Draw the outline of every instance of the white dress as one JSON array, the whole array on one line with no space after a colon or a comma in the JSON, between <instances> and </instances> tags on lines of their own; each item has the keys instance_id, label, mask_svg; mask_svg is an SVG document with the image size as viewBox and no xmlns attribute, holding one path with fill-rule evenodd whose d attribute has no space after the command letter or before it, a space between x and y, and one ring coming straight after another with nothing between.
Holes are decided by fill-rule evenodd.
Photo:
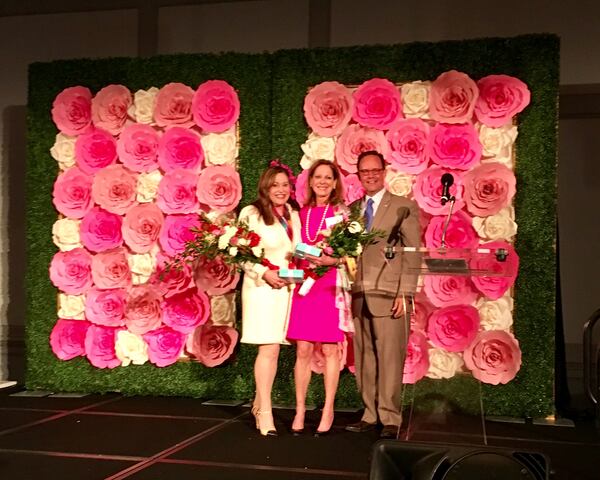
<instances>
[{"instance_id":1,"label":"white dress","mask_svg":"<svg viewBox=\"0 0 600 480\"><path fill-rule=\"evenodd\" d=\"M267 271L268 267L258 264L246 264L244 268L244 277L242 287L242 343L259 344L266 344L289 343L285 340L290 314L293 289L293 285L279 289L272 289L262 278L263 274ZM297 211L290 211L293 240L290 240L285 229L276 219L273 225L267 226L259 216L257 208L249 204L240 212L239 219L246 221L250 228L261 237L260 246L264 248L265 258L275 265L281 268L287 268L290 255L300 237L300 221Z\"/></svg>"}]
</instances>

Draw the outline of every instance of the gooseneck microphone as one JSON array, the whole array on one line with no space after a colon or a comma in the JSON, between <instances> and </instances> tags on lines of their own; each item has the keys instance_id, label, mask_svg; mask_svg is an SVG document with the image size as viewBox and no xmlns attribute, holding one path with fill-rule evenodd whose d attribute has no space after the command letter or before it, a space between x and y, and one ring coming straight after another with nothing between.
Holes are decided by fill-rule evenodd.
<instances>
[{"instance_id":1,"label":"gooseneck microphone","mask_svg":"<svg viewBox=\"0 0 600 480\"><path fill-rule=\"evenodd\" d=\"M453 198L450 193L449 188L453 185L454 181L453 175L449 173L442 174L441 181L443 188L441 198L441 205L443 206L449 201Z\"/></svg>"}]
</instances>

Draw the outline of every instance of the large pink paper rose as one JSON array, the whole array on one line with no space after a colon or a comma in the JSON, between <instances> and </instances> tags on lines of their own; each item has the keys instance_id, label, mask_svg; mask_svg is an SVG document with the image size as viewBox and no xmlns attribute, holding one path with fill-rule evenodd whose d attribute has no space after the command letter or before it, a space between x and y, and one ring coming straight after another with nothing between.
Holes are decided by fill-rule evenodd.
<instances>
[{"instance_id":1,"label":"large pink paper rose","mask_svg":"<svg viewBox=\"0 0 600 480\"><path fill-rule=\"evenodd\" d=\"M201 168L204 162L204 154L199 135L191 130L179 127L172 127L160 138L158 153L158 160L161 168L166 172L181 168L190 170L196 172Z\"/></svg>"},{"instance_id":2,"label":"large pink paper rose","mask_svg":"<svg viewBox=\"0 0 600 480\"><path fill-rule=\"evenodd\" d=\"M473 376L482 382L494 385L505 384L512 380L520 368L521 364L521 352L518 341L511 333L504 331L496 330L480 331L470 346L465 350L464 355L465 366L471 371Z\"/></svg>"},{"instance_id":3,"label":"large pink paper rose","mask_svg":"<svg viewBox=\"0 0 600 480\"><path fill-rule=\"evenodd\" d=\"M82 135L77 138L75 145L75 154L78 166L84 173L92 175L105 167L114 163L117 159L116 140L107 132L100 129L95 129L90 132Z\"/></svg>"},{"instance_id":4,"label":"large pink paper rose","mask_svg":"<svg viewBox=\"0 0 600 480\"><path fill-rule=\"evenodd\" d=\"M489 75L479 80L477 83L479 90L479 97L475 106L475 114L478 120L485 125L492 127L499 127L511 121L512 117L524 110L530 101L530 92L526 84L517 78L506 75Z\"/></svg>"},{"instance_id":5,"label":"large pink paper rose","mask_svg":"<svg viewBox=\"0 0 600 480\"><path fill-rule=\"evenodd\" d=\"M163 225L164 219L163 215L158 207L152 203L147 203L138 205L129 210L125 216L122 228L123 237L128 247L136 253L148 253L156 243Z\"/></svg>"},{"instance_id":6,"label":"large pink paper rose","mask_svg":"<svg viewBox=\"0 0 600 480\"><path fill-rule=\"evenodd\" d=\"M158 168L158 163L157 159L159 142L159 134L151 126L140 124L132 124L124 128L117 142L117 151L119 158L124 165L131 170L137 172L149 172Z\"/></svg>"},{"instance_id":7,"label":"large pink paper rose","mask_svg":"<svg viewBox=\"0 0 600 480\"><path fill-rule=\"evenodd\" d=\"M479 243L479 238L475 230L472 226L472 222L471 217L462 211L457 211L453 213L446 230L445 244L449 248L464 248L469 249L476 248ZM438 248L442 246L441 242L446 220L446 216L434 216L431 219L425 233L425 245L429 248Z\"/></svg>"},{"instance_id":8,"label":"large pink paper rose","mask_svg":"<svg viewBox=\"0 0 600 480\"><path fill-rule=\"evenodd\" d=\"M99 91L92 100L92 119L95 126L108 132L114 135L120 134L124 127L128 116L128 110L133 101L131 93L124 85L108 85Z\"/></svg>"},{"instance_id":9,"label":"large pink paper rose","mask_svg":"<svg viewBox=\"0 0 600 480\"><path fill-rule=\"evenodd\" d=\"M80 227L80 236L82 244L89 250L93 252L101 252L121 246L123 242L122 229L122 217L116 214L105 211L98 207L95 207L83 217Z\"/></svg>"},{"instance_id":10,"label":"large pink paper rose","mask_svg":"<svg viewBox=\"0 0 600 480\"><path fill-rule=\"evenodd\" d=\"M426 331L429 316L436 308L427 297L422 290L414 296L414 309L411 313L410 318L410 325L411 331Z\"/></svg>"},{"instance_id":11,"label":"large pink paper rose","mask_svg":"<svg viewBox=\"0 0 600 480\"><path fill-rule=\"evenodd\" d=\"M362 83L353 93L354 105L352 116L353 120L363 126L384 130L391 128L403 115L400 92L394 84L388 80L379 78L373 78Z\"/></svg>"},{"instance_id":12,"label":"large pink paper rose","mask_svg":"<svg viewBox=\"0 0 600 480\"><path fill-rule=\"evenodd\" d=\"M118 248L113 250L100 253L93 256L91 267L92 277L97 288L102 289L125 289L131 286L131 273L127 257L127 250L124 248Z\"/></svg>"},{"instance_id":13,"label":"large pink paper rose","mask_svg":"<svg viewBox=\"0 0 600 480\"><path fill-rule=\"evenodd\" d=\"M187 215L170 215L166 216L160 236L159 241L165 253L170 256L173 256L184 251L186 242L193 240L195 236L191 229L200 227L200 222L197 214L189 214Z\"/></svg>"},{"instance_id":14,"label":"large pink paper rose","mask_svg":"<svg viewBox=\"0 0 600 480\"><path fill-rule=\"evenodd\" d=\"M185 334L189 334L199 325L206 323L210 315L210 301L208 296L204 292L194 289L190 289L183 293L170 296L163 301L161 306L163 323L169 326L175 330Z\"/></svg>"},{"instance_id":15,"label":"large pink paper rose","mask_svg":"<svg viewBox=\"0 0 600 480\"><path fill-rule=\"evenodd\" d=\"M196 265L194 273L196 286L201 290L205 291L209 295L213 296L218 295L222 295L232 290L236 287L240 277L239 273L234 266L223 261L222 257L218 256L211 260L205 257L201 257Z\"/></svg>"},{"instance_id":16,"label":"large pink paper rose","mask_svg":"<svg viewBox=\"0 0 600 480\"><path fill-rule=\"evenodd\" d=\"M310 89L304 100L304 115L308 125L316 134L326 137L332 137L340 134L348 124L352 116L353 102L352 93L343 85L337 82L334 81L330 82L323 82Z\"/></svg>"},{"instance_id":17,"label":"large pink paper rose","mask_svg":"<svg viewBox=\"0 0 600 480\"><path fill-rule=\"evenodd\" d=\"M479 313L475 307L468 305L453 305L438 310L432 313L429 318L427 331L430 341L437 347L442 348L450 352L458 352L462 351L471 344L476 335L480 325Z\"/></svg>"},{"instance_id":18,"label":"large pink paper rose","mask_svg":"<svg viewBox=\"0 0 600 480\"><path fill-rule=\"evenodd\" d=\"M165 272L165 265L171 259L160 252L157 258L157 270L152 276L149 282L158 293L166 298L181 293L195 286L191 267L187 264L183 264L181 269L172 268Z\"/></svg>"},{"instance_id":19,"label":"large pink paper rose","mask_svg":"<svg viewBox=\"0 0 600 480\"><path fill-rule=\"evenodd\" d=\"M151 285L146 284L132 287L129 292L125 309L125 323L129 331L136 334L144 334L161 326L161 303L162 299L158 291Z\"/></svg>"},{"instance_id":20,"label":"large pink paper rose","mask_svg":"<svg viewBox=\"0 0 600 480\"><path fill-rule=\"evenodd\" d=\"M417 176L414 184L413 191L414 199L422 210L432 215L445 215L449 212L450 204L449 202L442 206L441 199L443 188L441 181L441 177L446 173L451 173L454 179L453 185L449 189L450 194L456 198L454 210L461 210L464 206L463 193L464 189L462 176L462 172L453 171L439 167L430 167Z\"/></svg>"},{"instance_id":21,"label":"large pink paper rose","mask_svg":"<svg viewBox=\"0 0 600 480\"><path fill-rule=\"evenodd\" d=\"M439 124L435 125L431 130L427 146L427 152L432 161L443 167L461 170L467 170L472 167L480 161L482 152L482 146L477 132L473 125L469 123L459 125Z\"/></svg>"},{"instance_id":22,"label":"large pink paper rose","mask_svg":"<svg viewBox=\"0 0 600 480\"><path fill-rule=\"evenodd\" d=\"M428 353L429 347L427 339L423 333L419 331L412 331L409 337L406 352L403 374L403 383L408 384L414 384L425 376L429 368L429 355Z\"/></svg>"},{"instance_id":23,"label":"large pink paper rose","mask_svg":"<svg viewBox=\"0 0 600 480\"><path fill-rule=\"evenodd\" d=\"M86 355L91 364L98 368L114 368L121 365L121 361L116 357L115 349L116 335L118 331L123 330L122 328L114 328L91 324L87 331L85 341L85 347Z\"/></svg>"},{"instance_id":24,"label":"large pink paper rose","mask_svg":"<svg viewBox=\"0 0 600 480\"><path fill-rule=\"evenodd\" d=\"M308 199L308 187L309 189L308 179L309 169L305 169L299 174L296 179L295 190L296 200L300 206L304 206Z\"/></svg>"},{"instance_id":25,"label":"large pink paper rose","mask_svg":"<svg viewBox=\"0 0 600 480\"><path fill-rule=\"evenodd\" d=\"M432 83L429 100L429 111L431 118L439 122L454 124L469 122L472 118L474 109L478 96L478 89L476 83L467 75L461 72L452 70L443 73Z\"/></svg>"},{"instance_id":26,"label":"large pink paper rose","mask_svg":"<svg viewBox=\"0 0 600 480\"><path fill-rule=\"evenodd\" d=\"M453 275L449 276L439 275L426 275L424 278L424 285L423 289L428 298L431 300L432 304L438 307L444 307L453 305L470 304L474 302L478 296L478 292L474 290L470 277L466 276Z\"/></svg>"},{"instance_id":27,"label":"large pink paper rose","mask_svg":"<svg viewBox=\"0 0 600 480\"><path fill-rule=\"evenodd\" d=\"M175 169L165 174L161 180L158 189L157 204L162 211L167 214L184 214L196 212L199 207L196 191L198 176L189 170L179 169Z\"/></svg>"},{"instance_id":28,"label":"large pink paper rose","mask_svg":"<svg viewBox=\"0 0 600 480\"><path fill-rule=\"evenodd\" d=\"M352 124L345 129L339 138L336 144L335 155L338 165L347 173L356 173L358 156L363 152L368 151L377 151L386 158L389 156L389 147L384 133L380 130L362 127L356 124Z\"/></svg>"},{"instance_id":29,"label":"large pink paper rose","mask_svg":"<svg viewBox=\"0 0 600 480\"><path fill-rule=\"evenodd\" d=\"M82 248L76 248L69 251L61 252L57 252L52 259L49 270L51 282L60 290L71 295L79 295L86 292L92 285L91 265L92 257L88 251Z\"/></svg>"},{"instance_id":30,"label":"large pink paper rose","mask_svg":"<svg viewBox=\"0 0 600 480\"><path fill-rule=\"evenodd\" d=\"M136 200L137 176L133 174L121 165L111 165L99 171L94 177L92 189L92 199L102 208L109 212L121 215L125 214L129 209L137 203Z\"/></svg>"},{"instance_id":31,"label":"large pink paper rose","mask_svg":"<svg viewBox=\"0 0 600 480\"><path fill-rule=\"evenodd\" d=\"M86 319L95 324L113 327L125 326L124 320L125 308L127 301L127 292L123 289L101 290L97 288L92 288L86 293L85 314Z\"/></svg>"},{"instance_id":32,"label":"large pink paper rose","mask_svg":"<svg viewBox=\"0 0 600 480\"><path fill-rule=\"evenodd\" d=\"M342 175L342 179L344 190L344 203L348 205L361 198L365 195L365 191L360 180L356 174Z\"/></svg>"},{"instance_id":33,"label":"large pink paper rose","mask_svg":"<svg viewBox=\"0 0 600 480\"><path fill-rule=\"evenodd\" d=\"M163 128L175 126L183 127L187 128L193 126L192 113L192 100L194 93L193 89L181 83L174 82L166 85L161 88L158 93L155 100L154 120L158 126Z\"/></svg>"},{"instance_id":34,"label":"large pink paper rose","mask_svg":"<svg viewBox=\"0 0 600 480\"><path fill-rule=\"evenodd\" d=\"M466 205L468 211L475 216L484 217L490 216L495 214L511 203L516 191L516 179L512 170L500 163L493 162L482 164L465 174L464 179L464 188L465 186L464 198Z\"/></svg>"},{"instance_id":35,"label":"large pink paper rose","mask_svg":"<svg viewBox=\"0 0 600 480\"><path fill-rule=\"evenodd\" d=\"M192 105L193 117L196 124L205 132L223 132L227 130L237 122L240 112L240 103L237 93L233 87L225 81L219 80L210 80L201 84L194 94Z\"/></svg>"},{"instance_id":36,"label":"large pink paper rose","mask_svg":"<svg viewBox=\"0 0 600 480\"><path fill-rule=\"evenodd\" d=\"M84 173L76 166L65 171L59 175L54 185L53 192L53 203L55 207L59 212L67 217L78 219L83 217L93 207L92 194L92 177Z\"/></svg>"},{"instance_id":37,"label":"large pink paper rose","mask_svg":"<svg viewBox=\"0 0 600 480\"><path fill-rule=\"evenodd\" d=\"M427 168L429 159L427 150L428 138L430 130L429 125L420 119L412 118L401 120L388 131L386 135L390 148L390 153L388 158L393 168L402 172L414 174L420 173Z\"/></svg>"},{"instance_id":38,"label":"large pink paper rose","mask_svg":"<svg viewBox=\"0 0 600 480\"><path fill-rule=\"evenodd\" d=\"M195 356L201 363L208 367L214 367L221 364L230 357L237 343L239 334L235 329L227 326L214 326L210 324L205 324L200 326L188 337L186 347L188 352Z\"/></svg>"},{"instance_id":39,"label":"large pink paper rose","mask_svg":"<svg viewBox=\"0 0 600 480\"><path fill-rule=\"evenodd\" d=\"M92 124L91 105L92 94L88 88L80 86L66 88L56 96L52 106L52 119L59 130L66 135L75 136L87 133L93 128Z\"/></svg>"},{"instance_id":40,"label":"large pink paper rose","mask_svg":"<svg viewBox=\"0 0 600 480\"><path fill-rule=\"evenodd\" d=\"M482 248L490 249L494 253L498 249L504 249L508 253L505 262L499 262L494 255L478 257L470 261L470 268L474 270L479 270L495 272L499 274L502 272L508 272L507 276L492 275L482 276L473 276L472 281L475 287L484 295L488 298L495 300L503 296L506 291L514 284L518 273L519 263L519 257L513 247L506 242L500 241L486 243L481 245Z\"/></svg>"},{"instance_id":41,"label":"large pink paper rose","mask_svg":"<svg viewBox=\"0 0 600 480\"><path fill-rule=\"evenodd\" d=\"M182 353L185 344L186 336L182 333L175 330L167 326L162 327L154 330L143 335L144 339L148 345L148 355L150 362L159 367L164 367L175 363Z\"/></svg>"},{"instance_id":42,"label":"large pink paper rose","mask_svg":"<svg viewBox=\"0 0 600 480\"><path fill-rule=\"evenodd\" d=\"M221 213L228 213L236 208L241 198L242 192L242 188L239 174L234 168L228 165L209 166L201 171L199 175L197 187L197 195L200 203L209 206L211 209Z\"/></svg>"},{"instance_id":43,"label":"large pink paper rose","mask_svg":"<svg viewBox=\"0 0 600 480\"><path fill-rule=\"evenodd\" d=\"M85 340L87 331L91 324L87 321L77 320L58 319L52 330L50 337L50 344L53 352L60 360L69 360L78 356L85 356Z\"/></svg>"}]
</instances>

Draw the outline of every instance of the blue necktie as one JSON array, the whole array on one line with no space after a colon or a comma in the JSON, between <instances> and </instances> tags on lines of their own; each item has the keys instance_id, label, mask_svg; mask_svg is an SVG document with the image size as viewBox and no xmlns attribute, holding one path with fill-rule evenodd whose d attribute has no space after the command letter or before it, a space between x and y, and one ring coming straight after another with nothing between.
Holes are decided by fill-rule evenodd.
<instances>
[{"instance_id":1,"label":"blue necktie","mask_svg":"<svg viewBox=\"0 0 600 480\"><path fill-rule=\"evenodd\" d=\"M373 206L374 200L370 197L367 202L367 203L364 214L365 220L365 226L367 231L370 231L372 225L374 213L373 210Z\"/></svg>"}]
</instances>

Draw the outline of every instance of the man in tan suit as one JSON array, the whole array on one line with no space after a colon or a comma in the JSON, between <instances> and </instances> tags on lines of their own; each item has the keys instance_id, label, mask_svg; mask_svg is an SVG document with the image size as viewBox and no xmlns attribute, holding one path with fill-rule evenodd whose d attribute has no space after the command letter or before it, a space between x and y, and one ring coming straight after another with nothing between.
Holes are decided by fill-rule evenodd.
<instances>
[{"instance_id":1,"label":"man in tan suit","mask_svg":"<svg viewBox=\"0 0 600 480\"><path fill-rule=\"evenodd\" d=\"M420 247L420 228L418 208L416 203L404 197L392 195L384 189L385 163L382 155L377 152L370 151L360 154L357 165L359 178L366 192L365 198L359 200L368 229L386 232L365 248L357 264L357 271L352 293L356 332L354 338L356 378L365 408L362 418L358 423L348 425L346 429L353 432L364 432L372 429L379 423L383 425L381 438L397 438L401 423L402 383L404 360L410 325L407 318L410 297L416 290L417 275L401 275L402 254L398 251L391 255L392 247Z\"/></svg>"}]
</instances>

